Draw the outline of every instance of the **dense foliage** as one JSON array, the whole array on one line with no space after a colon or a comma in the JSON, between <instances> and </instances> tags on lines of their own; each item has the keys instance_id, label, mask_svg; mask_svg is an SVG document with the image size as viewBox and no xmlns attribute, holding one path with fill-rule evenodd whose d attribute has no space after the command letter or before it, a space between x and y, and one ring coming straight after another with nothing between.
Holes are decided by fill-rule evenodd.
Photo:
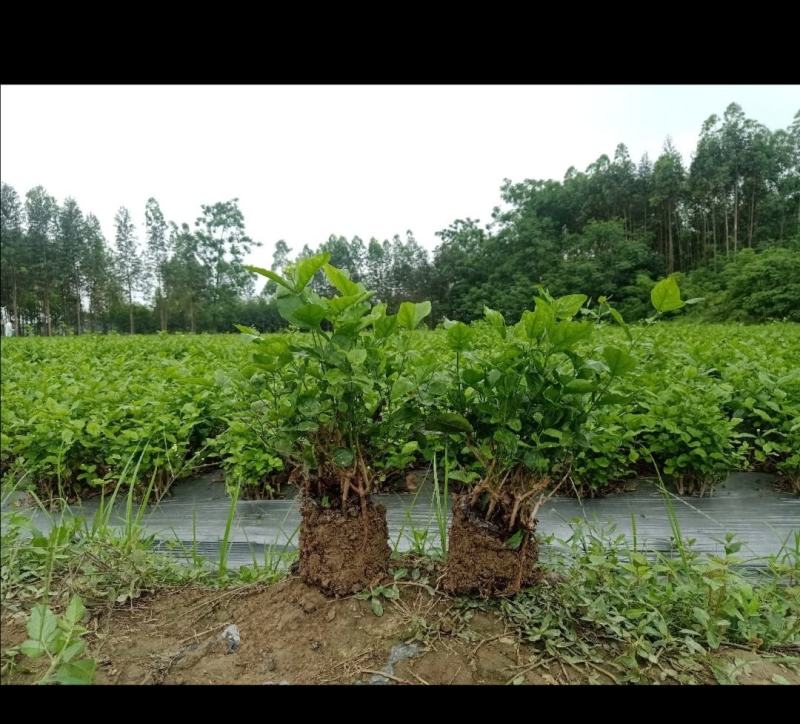
<instances>
[{"instance_id":1,"label":"dense foliage","mask_svg":"<svg viewBox=\"0 0 800 724\"><path fill-rule=\"evenodd\" d=\"M2 429L0 457L4 480L17 480L54 494L59 488L85 494L119 478L130 458L143 487L155 473L159 490L201 465L222 464L232 485L239 481L254 495L266 495L293 471L273 432L274 417L287 403L256 354L278 350L298 339L308 346L309 333L265 335L263 343L251 343L246 336L173 335L134 339L112 335L57 339L4 339L2 343ZM708 488L727 468L776 470L800 486L800 327L789 322L758 326L699 324L683 320L630 329L641 337L631 354L638 364L614 384L614 392L626 399L593 409L584 426L582 444L569 450L572 463L570 478L578 490L594 493L637 473L653 473L653 463L685 488ZM413 394L431 414L451 409L452 374L457 358L451 342L458 332L442 329L404 331L386 351L385 384L391 381L390 403ZM379 478L430 460L434 451L443 452L442 434L408 422L382 437L367 462ZM501 354L491 322L479 321L470 326L475 354L487 348L487 361ZM594 331L597 344L624 349L627 340L623 328L605 324ZM460 360L462 380L469 383L475 362ZM297 413L316 420L316 404L312 398ZM285 368L280 371L281 391L295 384ZM473 481L468 464L457 475ZM487 382L475 379L473 391Z\"/></svg>"}]
</instances>

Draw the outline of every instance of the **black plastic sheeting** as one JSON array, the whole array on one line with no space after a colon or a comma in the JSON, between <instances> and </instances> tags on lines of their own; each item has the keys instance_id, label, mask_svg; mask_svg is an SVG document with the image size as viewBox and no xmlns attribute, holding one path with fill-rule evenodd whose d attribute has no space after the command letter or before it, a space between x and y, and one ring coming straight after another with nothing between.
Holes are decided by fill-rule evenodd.
<instances>
[{"instance_id":1,"label":"black plastic sheeting","mask_svg":"<svg viewBox=\"0 0 800 724\"><path fill-rule=\"evenodd\" d=\"M632 482L629 491L600 498L579 500L573 497L553 497L538 511L538 534L543 543L540 554L544 559L574 534L577 522L610 536L624 535L632 544L635 531L637 549L647 553L676 553L668 507L673 509L683 540L693 539L695 550L704 553L723 553L725 533L732 533L743 544L737 555L755 566L763 565L763 558L795 546L794 536L800 533L800 497L778 490L771 475L735 472L708 497L665 496L651 481ZM143 523L146 534L154 535L161 550L180 557L194 554L217 561L231 503L217 474L175 485L171 495L146 512ZM229 540L228 567L263 564L266 556L295 550L299 524L299 513L296 500L289 498L280 500L238 501ZM386 508L391 546L401 552L411 550L413 540L427 536L428 546L439 547L439 531L433 503L431 482L426 477L418 492L375 495ZM98 509L98 500L89 500L71 508L72 514L91 518ZM42 511L32 510L31 515L38 527L46 530L50 523ZM112 524L121 524L120 516L112 516Z\"/></svg>"}]
</instances>

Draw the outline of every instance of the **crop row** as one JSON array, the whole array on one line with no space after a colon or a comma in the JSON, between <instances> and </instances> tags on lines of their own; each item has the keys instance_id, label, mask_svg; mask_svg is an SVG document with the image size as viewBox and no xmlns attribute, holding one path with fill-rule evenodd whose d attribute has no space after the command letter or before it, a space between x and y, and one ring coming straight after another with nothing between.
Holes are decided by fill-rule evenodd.
<instances>
[{"instance_id":1,"label":"crop row","mask_svg":"<svg viewBox=\"0 0 800 724\"><path fill-rule=\"evenodd\" d=\"M148 337L96 336L2 340L2 420L0 462L4 478L28 484L47 494L86 495L116 481L126 466L133 467L143 486L153 481L159 492L205 465L222 465L229 483L241 482L250 496L270 495L292 472L269 423L281 403L280 377L294 374L289 365L275 375L265 374L258 346L250 348L248 337L235 335L177 335ZM634 475L653 474L655 466L683 492L705 491L732 469L777 472L797 488L800 465L800 326L780 323L759 326L696 324L672 320L632 331L641 337L631 352L637 364L614 384L616 397L589 414L585 441L573 450L569 481L583 493L598 494ZM495 352L498 343L489 320L471 324L468 349L457 355L449 329L419 330L409 333L395 353L403 359L395 376L398 398L414 386L422 402L433 410L452 385L458 356L459 374L480 368L480 359ZM370 464L377 477L384 480L443 453L443 439L410 426L402 436L387 440ZM478 474L452 444L453 476L468 482ZM602 325L596 333L602 343L621 345L625 333L618 326ZM309 417L315 415L313 396L302 399ZM290 341L303 335L271 335L273 339Z\"/></svg>"}]
</instances>

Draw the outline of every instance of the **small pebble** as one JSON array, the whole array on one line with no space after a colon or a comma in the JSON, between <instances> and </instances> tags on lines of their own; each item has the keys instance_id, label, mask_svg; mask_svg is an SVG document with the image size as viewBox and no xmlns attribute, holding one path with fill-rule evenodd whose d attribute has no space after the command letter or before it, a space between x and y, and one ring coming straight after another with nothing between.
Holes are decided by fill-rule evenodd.
<instances>
[{"instance_id":1,"label":"small pebble","mask_svg":"<svg viewBox=\"0 0 800 724\"><path fill-rule=\"evenodd\" d=\"M238 628L235 624L229 624L223 631L219 638L226 644L226 653L232 653L238 651L240 644L240 632Z\"/></svg>"}]
</instances>

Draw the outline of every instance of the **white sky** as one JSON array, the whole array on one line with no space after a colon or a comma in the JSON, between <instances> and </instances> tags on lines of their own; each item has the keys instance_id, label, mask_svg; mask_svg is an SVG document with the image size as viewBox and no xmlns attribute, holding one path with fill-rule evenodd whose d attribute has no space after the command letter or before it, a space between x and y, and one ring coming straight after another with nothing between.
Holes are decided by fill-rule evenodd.
<instances>
[{"instance_id":1,"label":"white sky","mask_svg":"<svg viewBox=\"0 0 800 724\"><path fill-rule=\"evenodd\" d=\"M306 243L314 247L332 234L384 239L411 228L419 242L432 250L439 241L434 232L465 216L488 222L503 179L562 178L569 165L583 170L604 152L611 157L618 142L626 143L635 162L646 151L654 161L668 133L688 164L703 120L736 100L750 116L772 128L787 127L800 107L800 86L573 86L2 86L0 110L0 176L21 194L39 183L60 201L73 195L84 212L97 215L109 240L113 239L113 216L121 204L129 207L141 233L146 199L154 195L168 219L193 224L202 204L239 197L249 236L264 243L248 260L269 267L274 243L283 237L295 253Z\"/></svg>"}]
</instances>

